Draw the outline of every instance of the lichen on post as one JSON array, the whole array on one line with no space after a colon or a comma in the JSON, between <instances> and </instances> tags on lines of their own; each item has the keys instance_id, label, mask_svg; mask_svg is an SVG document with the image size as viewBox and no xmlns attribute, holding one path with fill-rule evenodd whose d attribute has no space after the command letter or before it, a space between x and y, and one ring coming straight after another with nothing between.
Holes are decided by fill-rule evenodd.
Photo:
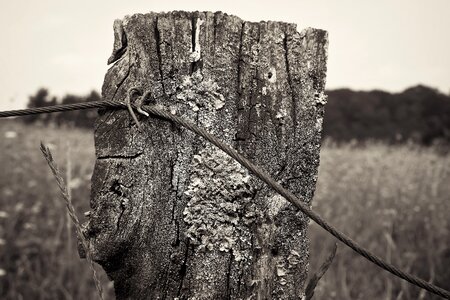
<instances>
[{"instance_id":1,"label":"lichen on post","mask_svg":"<svg viewBox=\"0 0 450 300\"><path fill-rule=\"evenodd\" d=\"M117 299L300 299L304 291L309 255L307 232L308 219L284 199L255 178L244 168L224 153L191 132L159 118L138 116L144 130L140 131L126 110L100 110L95 129L96 163L92 179L91 212L85 229L92 257L103 267L114 284ZM310 28L297 33L296 25L279 22L247 22L222 12L177 12L136 14L114 22L114 50L108 62L113 64L106 74L102 92L102 99L123 102L132 87L149 94L147 101L192 121L216 135L265 169L287 188L310 204L314 193L318 167L323 110L327 98L324 94L327 36L325 31Z\"/></svg>"}]
</instances>

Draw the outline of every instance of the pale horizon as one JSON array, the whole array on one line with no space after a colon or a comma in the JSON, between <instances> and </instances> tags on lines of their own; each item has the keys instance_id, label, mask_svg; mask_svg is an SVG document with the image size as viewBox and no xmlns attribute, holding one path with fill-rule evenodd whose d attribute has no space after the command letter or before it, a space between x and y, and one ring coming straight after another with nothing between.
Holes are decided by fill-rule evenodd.
<instances>
[{"instance_id":1,"label":"pale horizon","mask_svg":"<svg viewBox=\"0 0 450 300\"><path fill-rule=\"evenodd\" d=\"M157 3L145 1L81 1L64 3L54 0L35 2L19 1L3 1L0 5L0 23L3 29L3 42L0 48L0 64L2 71L0 78L0 110L25 108L29 96L42 87L47 88L51 95L60 97L66 94L86 95L92 90L100 91L104 75L108 68L106 61L112 51L113 35L112 26L114 19L121 18L128 14L177 10L200 11L221 11L235 15L247 21L269 20L296 23L299 31L308 26L327 30L329 35L327 89L348 88L356 90L385 90L389 92L400 92L407 88L420 84L435 88L448 95L450 89L450 38L446 31L450 28L450 1L442 0L425 3L421 1L379 1L370 3L350 1L276 1L255 1L218 3L209 1L172 1L168 3Z\"/></svg>"}]
</instances>

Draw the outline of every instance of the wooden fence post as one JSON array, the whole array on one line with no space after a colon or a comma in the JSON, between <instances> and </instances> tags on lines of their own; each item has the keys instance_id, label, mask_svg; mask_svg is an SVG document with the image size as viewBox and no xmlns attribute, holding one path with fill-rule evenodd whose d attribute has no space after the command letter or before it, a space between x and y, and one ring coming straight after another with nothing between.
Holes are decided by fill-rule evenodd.
<instances>
[{"instance_id":1,"label":"wooden fence post","mask_svg":"<svg viewBox=\"0 0 450 300\"><path fill-rule=\"evenodd\" d=\"M309 254L307 232L308 220L289 203L252 176L247 170L225 154L191 132L162 119L138 117L143 128L139 130L126 110L100 110L95 129L96 163L92 180L91 213L85 230L93 257L105 270L114 283L117 299L300 299L305 287ZM109 63L114 63L105 76L102 94L103 100L124 101L133 86L150 95L147 100L196 123L219 137L265 169L296 195L300 195L309 204L313 196L317 176L323 109L326 99L324 92L327 52L327 35L325 31L308 28L299 33L295 25L278 22L251 23L223 13L178 12L138 14L114 22L115 43ZM139 96L136 92L131 101Z\"/></svg>"}]
</instances>

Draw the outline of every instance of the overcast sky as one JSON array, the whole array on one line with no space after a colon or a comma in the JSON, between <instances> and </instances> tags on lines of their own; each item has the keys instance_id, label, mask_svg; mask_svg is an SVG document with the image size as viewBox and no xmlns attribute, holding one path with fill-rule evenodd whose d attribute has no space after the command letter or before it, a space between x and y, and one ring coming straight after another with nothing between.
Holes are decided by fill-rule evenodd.
<instances>
[{"instance_id":1,"label":"overcast sky","mask_svg":"<svg viewBox=\"0 0 450 300\"><path fill-rule=\"evenodd\" d=\"M93 89L100 90L107 67L106 61L112 51L113 35L112 25L114 20L127 14L176 10L221 11L236 15L247 21L274 20L296 23L299 31L306 27L316 27L329 31L329 53L327 83L329 89L344 87L361 90L380 89L396 92L420 83L436 88L448 95L450 88L450 0L359 1L341 0L288 1L282 0L269 1L261 0L232 1L192 0L140 1L112 0L98 1L28 0L0 0L1 45L0 50L0 110L24 108L30 96L40 87L47 87L53 95L60 96L67 93L86 94Z\"/></svg>"}]
</instances>

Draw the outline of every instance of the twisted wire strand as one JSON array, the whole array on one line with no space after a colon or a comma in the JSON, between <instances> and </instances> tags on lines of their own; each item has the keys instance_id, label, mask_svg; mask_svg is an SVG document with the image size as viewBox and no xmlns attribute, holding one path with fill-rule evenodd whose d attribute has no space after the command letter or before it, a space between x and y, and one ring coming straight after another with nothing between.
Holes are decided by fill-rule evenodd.
<instances>
[{"instance_id":1,"label":"twisted wire strand","mask_svg":"<svg viewBox=\"0 0 450 300\"><path fill-rule=\"evenodd\" d=\"M108 101L90 101L92 102L87 102L71 104L64 104L48 106L44 107L30 108L25 109L17 110L4 111L0 112L0 118L23 116L45 113L63 112L66 111L79 110L97 108L116 108L123 107L124 105L116 102Z\"/></svg>"},{"instance_id":2,"label":"twisted wire strand","mask_svg":"<svg viewBox=\"0 0 450 300\"><path fill-rule=\"evenodd\" d=\"M286 189L274 179L265 171L240 154L235 150L204 129L194 124L155 106L143 106L142 109L150 114L164 118L180 125L194 132L213 144L233 158L294 205L301 211L320 226L340 241L371 262L394 275L430 292L446 299L450 299L450 292L411 274L405 272L372 253L330 224L319 215L308 207L302 200ZM94 101L84 103L64 105L60 105L45 107L11 111L0 112L0 118L15 116L22 116L32 114L57 112L82 109L97 108L128 108L125 104L119 102L107 101Z\"/></svg>"}]
</instances>

